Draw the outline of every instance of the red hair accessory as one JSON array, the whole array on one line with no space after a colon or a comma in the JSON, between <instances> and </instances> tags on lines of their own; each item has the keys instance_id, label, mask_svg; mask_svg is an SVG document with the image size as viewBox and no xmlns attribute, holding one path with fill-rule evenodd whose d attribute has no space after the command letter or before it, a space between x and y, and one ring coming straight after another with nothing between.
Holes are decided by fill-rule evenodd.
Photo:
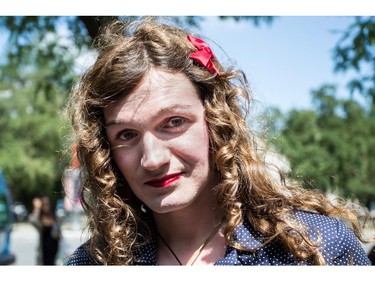
<instances>
[{"instance_id":1,"label":"red hair accessory","mask_svg":"<svg viewBox=\"0 0 375 281\"><path fill-rule=\"evenodd\" d=\"M198 50L190 54L189 57L193 59L206 68L213 74L217 75L219 72L213 63L212 60L216 59L215 58L212 51L208 45L201 39L193 36L188 35L187 38Z\"/></svg>"}]
</instances>

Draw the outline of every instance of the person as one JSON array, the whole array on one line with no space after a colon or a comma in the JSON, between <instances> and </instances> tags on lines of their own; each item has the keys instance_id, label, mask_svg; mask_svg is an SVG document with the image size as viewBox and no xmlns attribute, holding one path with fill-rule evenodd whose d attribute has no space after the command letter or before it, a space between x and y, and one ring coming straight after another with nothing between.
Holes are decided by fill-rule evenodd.
<instances>
[{"instance_id":1,"label":"person","mask_svg":"<svg viewBox=\"0 0 375 281\"><path fill-rule=\"evenodd\" d=\"M40 197L35 197L33 200L33 209L29 216L29 222L37 229L39 236L39 241L37 255L37 265L55 265L61 237L61 226L59 221L56 217L54 212L51 207L50 198L45 195Z\"/></svg>"},{"instance_id":2,"label":"person","mask_svg":"<svg viewBox=\"0 0 375 281\"><path fill-rule=\"evenodd\" d=\"M70 257L66 265L368 265L369 261L360 243L364 240L355 208L345 208L346 202L329 200L322 192L304 189L291 182L280 171L280 177L275 177L272 166L267 162L258 136L246 120L253 100L245 73L233 68L224 68L202 36L197 36L171 23L145 18L131 23L117 21L106 26L95 42L98 58L82 77L70 97L67 108L75 134L72 141L75 145L80 166L80 183L82 204L87 215L87 226L90 236Z\"/></svg>"}]
</instances>

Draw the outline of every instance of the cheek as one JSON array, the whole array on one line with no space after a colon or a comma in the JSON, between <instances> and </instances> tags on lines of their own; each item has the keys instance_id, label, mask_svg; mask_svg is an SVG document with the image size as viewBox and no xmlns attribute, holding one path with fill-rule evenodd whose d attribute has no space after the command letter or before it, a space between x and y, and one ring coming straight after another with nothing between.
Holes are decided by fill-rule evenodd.
<instances>
[{"instance_id":1,"label":"cheek","mask_svg":"<svg viewBox=\"0 0 375 281\"><path fill-rule=\"evenodd\" d=\"M137 167L137 159L136 155L130 153L126 153L120 149L116 150L118 151L114 151L112 155L115 162L117 166L118 167L125 178L126 179L128 179L128 175L131 175Z\"/></svg>"},{"instance_id":2,"label":"cheek","mask_svg":"<svg viewBox=\"0 0 375 281\"><path fill-rule=\"evenodd\" d=\"M197 146L202 148L202 153L206 156L208 157L209 151L209 144L210 142L208 133L208 129L205 121L202 122L201 130L196 137L195 147L197 148Z\"/></svg>"},{"instance_id":3,"label":"cheek","mask_svg":"<svg viewBox=\"0 0 375 281\"><path fill-rule=\"evenodd\" d=\"M193 130L187 135L183 138L180 144L180 151L185 155L189 155L190 159L199 162L208 163L209 155L209 139L206 125L203 122L203 126L199 126Z\"/></svg>"}]
</instances>

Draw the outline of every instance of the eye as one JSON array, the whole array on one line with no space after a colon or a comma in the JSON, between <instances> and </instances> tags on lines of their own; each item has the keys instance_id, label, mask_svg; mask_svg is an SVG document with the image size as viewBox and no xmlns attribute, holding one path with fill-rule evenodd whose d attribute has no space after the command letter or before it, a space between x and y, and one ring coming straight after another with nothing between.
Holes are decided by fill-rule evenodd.
<instances>
[{"instance_id":1,"label":"eye","mask_svg":"<svg viewBox=\"0 0 375 281\"><path fill-rule=\"evenodd\" d=\"M186 119L182 117L173 117L168 119L165 125L166 128L175 128L179 127L185 123L186 121Z\"/></svg>"},{"instance_id":2,"label":"eye","mask_svg":"<svg viewBox=\"0 0 375 281\"><path fill-rule=\"evenodd\" d=\"M131 130L124 130L126 131L122 131L117 134L117 139L123 140L126 141L130 140L137 136L137 133Z\"/></svg>"}]
</instances>

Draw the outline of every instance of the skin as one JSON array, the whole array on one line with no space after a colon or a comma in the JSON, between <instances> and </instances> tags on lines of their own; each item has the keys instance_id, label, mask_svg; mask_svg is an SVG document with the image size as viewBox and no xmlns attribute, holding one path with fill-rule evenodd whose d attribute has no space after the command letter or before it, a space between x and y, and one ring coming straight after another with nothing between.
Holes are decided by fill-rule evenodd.
<instances>
[{"instance_id":1,"label":"skin","mask_svg":"<svg viewBox=\"0 0 375 281\"><path fill-rule=\"evenodd\" d=\"M159 232L185 263L211 232L214 226L221 220L222 214L218 208L211 189L216 183L216 177L210 164L209 141L207 126L204 115L204 108L198 94L189 79L183 73L173 74L158 70L151 70L133 92L107 107L104 111L107 136L112 149L113 158L135 195L152 210ZM195 263L212 263L224 254L225 249L223 237L220 230ZM158 263L172 263L173 257L159 242L159 250ZM214 247L220 251L213 251Z\"/></svg>"}]
</instances>

